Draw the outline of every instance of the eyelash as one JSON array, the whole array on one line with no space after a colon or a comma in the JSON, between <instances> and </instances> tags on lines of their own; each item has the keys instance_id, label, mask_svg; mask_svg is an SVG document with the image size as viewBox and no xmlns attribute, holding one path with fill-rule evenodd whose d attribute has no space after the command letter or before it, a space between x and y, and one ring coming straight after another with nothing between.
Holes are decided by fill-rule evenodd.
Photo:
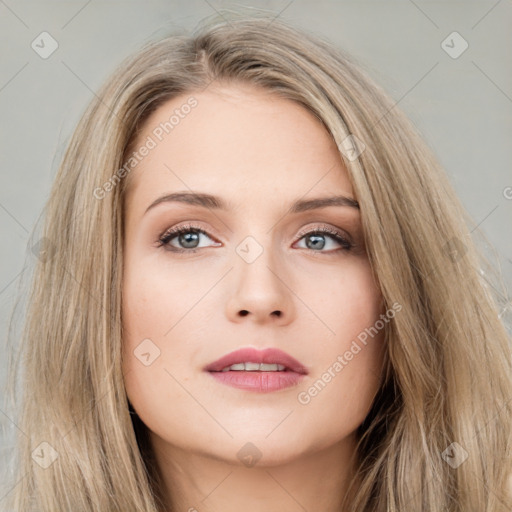
<instances>
[{"instance_id":1,"label":"eyelash","mask_svg":"<svg viewBox=\"0 0 512 512\"><path fill-rule=\"evenodd\" d=\"M203 234L210 238L211 238L208 233L199 227L190 224L181 227L169 229L159 236L158 243L158 247L164 247L165 249L175 253L195 253L203 248L189 249L182 249L170 246L169 242L180 235L191 232ZM323 225L322 227L315 229L299 233L298 241L308 235L325 234L330 235L338 243L342 246L341 249L329 251L318 251L311 249L305 249L313 253L323 253L330 254L337 253L341 251L350 251L355 246L349 240L338 231L337 231Z\"/></svg>"}]
</instances>

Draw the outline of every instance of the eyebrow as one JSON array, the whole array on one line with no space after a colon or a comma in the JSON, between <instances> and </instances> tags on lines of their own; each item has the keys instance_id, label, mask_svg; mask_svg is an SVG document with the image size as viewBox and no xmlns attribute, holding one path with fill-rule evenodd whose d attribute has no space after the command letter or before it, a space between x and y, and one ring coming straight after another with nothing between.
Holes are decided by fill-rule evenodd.
<instances>
[{"instance_id":1,"label":"eyebrow","mask_svg":"<svg viewBox=\"0 0 512 512\"><path fill-rule=\"evenodd\" d=\"M149 205L145 212L146 213L151 209L162 203L175 202L199 206L210 209L228 211L230 208L229 204L219 197L207 193L191 192L177 192L164 195L158 198ZM355 199L341 195L333 196L303 200L303 199L296 200L291 206L290 211L293 214L333 206L337 206L350 207L359 210L359 204Z\"/></svg>"}]
</instances>

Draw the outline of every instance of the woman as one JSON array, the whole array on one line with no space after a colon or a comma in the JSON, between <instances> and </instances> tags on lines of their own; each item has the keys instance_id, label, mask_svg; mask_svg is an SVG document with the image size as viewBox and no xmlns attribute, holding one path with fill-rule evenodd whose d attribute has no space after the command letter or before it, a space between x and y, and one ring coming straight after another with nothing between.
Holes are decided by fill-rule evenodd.
<instances>
[{"instance_id":1,"label":"woman","mask_svg":"<svg viewBox=\"0 0 512 512\"><path fill-rule=\"evenodd\" d=\"M505 512L511 509L511 354L509 340L481 274L479 258L470 241L462 210L435 158L398 108L348 57L325 42L275 19L242 19L210 23L192 37L169 37L142 48L112 75L80 121L59 170L47 207L40 262L36 272L22 348L24 372L18 484L11 495L14 510L121 510L154 511L194 510L445 511Z\"/></svg>"}]
</instances>

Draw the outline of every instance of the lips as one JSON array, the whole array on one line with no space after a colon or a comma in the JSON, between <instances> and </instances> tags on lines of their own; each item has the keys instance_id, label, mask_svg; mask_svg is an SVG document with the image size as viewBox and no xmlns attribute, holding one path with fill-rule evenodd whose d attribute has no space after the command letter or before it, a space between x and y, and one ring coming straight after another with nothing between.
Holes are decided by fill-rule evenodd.
<instances>
[{"instance_id":1,"label":"lips","mask_svg":"<svg viewBox=\"0 0 512 512\"><path fill-rule=\"evenodd\" d=\"M304 365L289 355L279 349L269 348L261 351L253 348L244 348L231 353L208 365L204 369L216 381L224 385L250 392L263 393L273 392L296 386L304 379L308 372ZM267 370L257 365L272 365L278 370ZM239 365L234 369L228 369L233 365Z\"/></svg>"},{"instance_id":2,"label":"lips","mask_svg":"<svg viewBox=\"0 0 512 512\"><path fill-rule=\"evenodd\" d=\"M259 350L252 348L244 348L230 353L205 367L204 370L210 372L222 372L223 369L234 364L245 363L274 364L283 365L286 371L306 375L308 372L304 365L288 354L278 349L272 348L268 348L264 350Z\"/></svg>"}]
</instances>

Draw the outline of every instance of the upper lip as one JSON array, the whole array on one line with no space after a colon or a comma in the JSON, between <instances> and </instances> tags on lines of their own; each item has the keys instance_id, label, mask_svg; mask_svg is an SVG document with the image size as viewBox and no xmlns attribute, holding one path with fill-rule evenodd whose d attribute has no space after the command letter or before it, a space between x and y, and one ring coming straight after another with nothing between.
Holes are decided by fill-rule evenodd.
<instances>
[{"instance_id":1,"label":"upper lip","mask_svg":"<svg viewBox=\"0 0 512 512\"><path fill-rule=\"evenodd\" d=\"M269 348L262 350L258 350L254 348L244 348L232 352L211 363L204 368L205 371L222 371L223 368L234 364L247 362L273 364L280 364L286 367L286 369L302 374L307 374L308 372L304 365L288 354L276 348Z\"/></svg>"}]
</instances>

